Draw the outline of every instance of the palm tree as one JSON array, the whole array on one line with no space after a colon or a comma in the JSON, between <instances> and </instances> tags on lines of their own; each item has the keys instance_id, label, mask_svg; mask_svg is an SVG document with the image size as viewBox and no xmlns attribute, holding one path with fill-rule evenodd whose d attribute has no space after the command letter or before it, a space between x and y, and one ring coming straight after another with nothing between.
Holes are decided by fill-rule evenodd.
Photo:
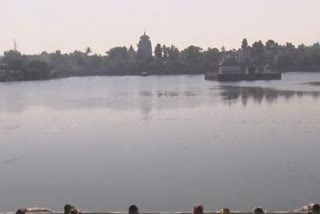
<instances>
[{"instance_id":1,"label":"palm tree","mask_svg":"<svg viewBox=\"0 0 320 214\"><path fill-rule=\"evenodd\" d=\"M90 47L87 47L85 51L86 55L90 55L88 54L92 53L92 51Z\"/></svg>"}]
</instances>

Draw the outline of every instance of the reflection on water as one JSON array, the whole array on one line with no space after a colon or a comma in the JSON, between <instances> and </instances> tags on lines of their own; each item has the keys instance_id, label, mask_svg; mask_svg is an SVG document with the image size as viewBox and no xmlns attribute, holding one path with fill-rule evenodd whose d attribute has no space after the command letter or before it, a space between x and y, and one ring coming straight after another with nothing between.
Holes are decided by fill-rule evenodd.
<instances>
[{"instance_id":1,"label":"reflection on water","mask_svg":"<svg viewBox=\"0 0 320 214\"><path fill-rule=\"evenodd\" d=\"M320 86L320 82L314 81L313 82L309 82L303 83L302 84L314 86Z\"/></svg>"},{"instance_id":2,"label":"reflection on water","mask_svg":"<svg viewBox=\"0 0 320 214\"><path fill-rule=\"evenodd\" d=\"M310 97L316 100L319 98L320 90L312 84L313 88L304 89L301 84L291 84L294 88L282 88L275 85L263 83L263 86L230 84L220 84L216 82L204 82L201 76L195 76L195 82L190 81L191 87L188 82L179 82L176 86L173 79L169 84L155 87L147 84L137 87L133 84L128 86L126 82L122 82L118 79L92 79L72 78L64 80L51 81L47 82L4 84L0 85L0 112L23 112L34 106L41 106L54 109L58 111L82 109L110 109L120 111L124 111L138 109L146 115L154 109L160 110L186 108L197 108L205 106L215 105L223 100L222 104L232 105L241 102L245 107L250 100L260 104L264 101L269 104L276 102L280 98L288 101L294 98ZM119 83L116 87L107 85L113 80ZM82 84L76 85L78 81ZM133 79L134 83L137 80Z\"/></svg>"},{"instance_id":3,"label":"reflection on water","mask_svg":"<svg viewBox=\"0 0 320 214\"><path fill-rule=\"evenodd\" d=\"M20 160L20 158L13 158L5 160L4 160L0 162L0 166L2 163L3 165L7 165L12 164Z\"/></svg>"},{"instance_id":4,"label":"reflection on water","mask_svg":"<svg viewBox=\"0 0 320 214\"><path fill-rule=\"evenodd\" d=\"M301 84L308 82L320 82L320 74L307 74L291 73L283 75L283 81L224 83L205 81L203 76L119 77L87 77L35 82L0 83L0 211L12 211L18 207L43 206L58 210L67 202L71 202L85 210L126 210L129 204L137 204L142 210L165 211L190 210L193 204L202 201L208 210L216 210L222 207L228 207L241 210L250 210L255 206L262 206L269 210L294 209L310 201L319 201L320 193L316 187L320 182L320 174L318 170L320 144L319 143L320 117L319 110L320 102L319 98L320 88L314 84Z\"/></svg>"},{"instance_id":5,"label":"reflection on water","mask_svg":"<svg viewBox=\"0 0 320 214\"><path fill-rule=\"evenodd\" d=\"M207 89L203 87L202 88L188 87L185 84L182 88L172 87L160 89L146 86L145 89L133 88L133 90L126 88L125 81L121 83L123 87L115 88L106 84L113 79L100 80L96 83L89 79L89 81L77 78L71 78L67 80L57 80L57 82L43 82L31 84L32 83L18 83L14 85L0 85L1 92L0 93L0 112L23 112L34 106L42 106L48 108L54 109L58 111L83 109L109 109L123 111L138 109L144 112L146 108L151 110L155 108L165 109L187 107L197 107L204 105L203 100ZM85 90L81 87L75 86L71 84L69 86L68 82L75 82L77 81L84 81L87 85ZM193 98L199 101L194 103ZM89 84L97 84L90 87ZM177 98L182 102L177 102ZM191 99L188 97L194 97Z\"/></svg>"},{"instance_id":6,"label":"reflection on water","mask_svg":"<svg viewBox=\"0 0 320 214\"><path fill-rule=\"evenodd\" d=\"M220 86L219 88L221 91L221 96L227 101L241 100L245 107L250 99L255 102L260 104L264 101L270 104L276 102L279 98L283 98L288 101L291 99L296 97L301 98L305 96L314 98L316 101L320 95L320 91L311 91L287 90L271 88L255 87L228 86ZM233 102L228 102L231 103Z\"/></svg>"}]
</instances>

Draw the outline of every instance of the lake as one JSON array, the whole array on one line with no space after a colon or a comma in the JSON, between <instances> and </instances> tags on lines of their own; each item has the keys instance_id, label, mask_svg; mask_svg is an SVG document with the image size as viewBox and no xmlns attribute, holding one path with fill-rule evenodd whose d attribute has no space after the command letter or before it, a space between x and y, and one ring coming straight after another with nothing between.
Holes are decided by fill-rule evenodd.
<instances>
[{"instance_id":1,"label":"lake","mask_svg":"<svg viewBox=\"0 0 320 214\"><path fill-rule=\"evenodd\" d=\"M130 204L136 204L144 211L191 211L193 204L201 201L207 210L217 210L224 207L248 211L257 205L269 210L290 210L300 207L308 202L320 202L320 85L320 73L288 73L283 75L283 81L266 81L227 83L205 81L202 75L186 76L112 77L92 77L70 78L46 81L0 83L0 211L13 211L18 208L38 206L61 210L66 202L72 203L83 210L101 211L112 210L126 211Z\"/></svg>"}]
</instances>

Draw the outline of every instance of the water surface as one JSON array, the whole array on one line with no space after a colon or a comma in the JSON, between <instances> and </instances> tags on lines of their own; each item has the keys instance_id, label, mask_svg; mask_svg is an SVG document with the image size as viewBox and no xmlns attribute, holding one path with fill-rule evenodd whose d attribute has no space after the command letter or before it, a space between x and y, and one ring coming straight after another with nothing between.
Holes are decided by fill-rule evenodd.
<instances>
[{"instance_id":1,"label":"water surface","mask_svg":"<svg viewBox=\"0 0 320 214\"><path fill-rule=\"evenodd\" d=\"M226 83L205 81L203 76L96 77L86 77L34 82L0 83L0 211L11 211L21 207L41 206L61 210L65 203L70 202L85 210L126 210L130 204L135 203L145 211L167 211L190 210L194 203L203 202L207 210L215 210L224 207L241 210L250 210L255 206L261 206L269 210L295 209L310 201L320 202L319 144L320 116L320 74L312 73L291 73L283 75L283 81Z\"/></svg>"}]
</instances>

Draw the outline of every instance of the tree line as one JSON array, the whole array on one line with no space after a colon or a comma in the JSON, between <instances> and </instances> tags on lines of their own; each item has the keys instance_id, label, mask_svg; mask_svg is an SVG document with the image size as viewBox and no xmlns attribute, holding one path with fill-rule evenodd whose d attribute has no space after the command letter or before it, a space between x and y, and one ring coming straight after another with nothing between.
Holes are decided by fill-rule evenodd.
<instances>
[{"instance_id":1,"label":"tree line","mask_svg":"<svg viewBox=\"0 0 320 214\"><path fill-rule=\"evenodd\" d=\"M272 40L268 40L267 42L257 41L249 45L247 39L243 39L240 49L227 50L223 47L219 49L217 48L209 48L205 50L200 47L192 45L182 50L173 45L169 46L157 44L154 49L154 53L152 57L145 57L141 51L136 51L131 47L115 47L107 51L102 55L94 54L89 47L82 51L75 51L71 53L65 54L58 50L52 53L43 52L39 55L28 56L14 50L6 51L1 59L0 78L5 79L4 73L12 79L23 80L34 80L73 76L104 75L139 75L143 72L150 74L164 75L171 74L201 74L212 71L216 71L219 66L219 62L226 57L231 57L237 59L242 65L248 65L263 66L267 64L274 70L283 71L320 71L320 46L318 42L310 46L306 46L302 44L297 47L291 43L287 43L282 45ZM11 77L14 73L17 77Z\"/></svg>"}]
</instances>

